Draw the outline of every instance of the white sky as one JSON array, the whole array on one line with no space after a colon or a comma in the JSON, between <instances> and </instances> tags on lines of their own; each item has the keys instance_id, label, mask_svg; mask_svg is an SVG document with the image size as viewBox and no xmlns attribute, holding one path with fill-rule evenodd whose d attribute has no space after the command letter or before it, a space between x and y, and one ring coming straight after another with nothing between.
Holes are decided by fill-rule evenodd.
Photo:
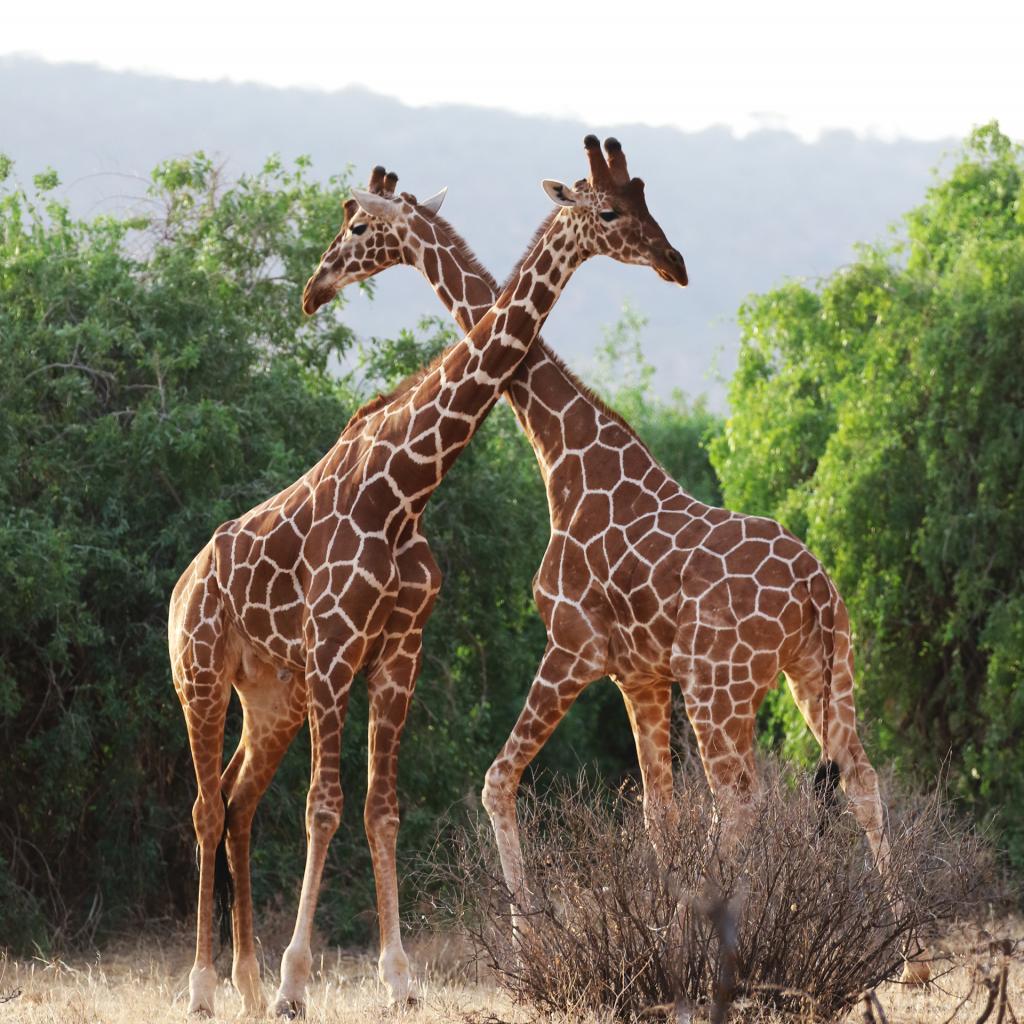
<instances>
[{"instance_id":1,"label":"white sky","mask_svg":"<svg viewBox=\"0 0 1024 1024\"><path fill-rule=\"evenodd\" d=\"M291 3L179 0L159 4L144 0L8 0L0 8L0 54L28 53L55 61L81 61L195 79L226 79L334 89L355 83L415 105L459 101L529 113L575 116L594 124L639 122L693 129L724 123L743 133L763 123L787 127L809 138L832 126L880 135L925 138L963 135L974 124L997 117L1008 134L1024 139L1024 2L1020 0L887 0L815 0L721 0L698 4L622 0L611 7L595 0L446 0L352 4L343 0Z\"/></svg>"}]
</instances>

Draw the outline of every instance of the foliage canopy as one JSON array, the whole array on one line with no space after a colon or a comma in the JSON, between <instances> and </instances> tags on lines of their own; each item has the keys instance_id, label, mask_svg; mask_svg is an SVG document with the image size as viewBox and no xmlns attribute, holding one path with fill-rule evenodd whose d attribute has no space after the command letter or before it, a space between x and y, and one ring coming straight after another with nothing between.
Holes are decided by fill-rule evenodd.
<instances>
[{"instance_id":1,"label":"foliage canopy","mask_svg":"<svg viewBox=\"0 0 1024 1024\"><path fill-rule=\"evenodd\" d=\"M1001 815L1012 857L1024 864L1024 372L1024 156L992 123L973 132L954 168L907 217L897 242L860 249L857 260L814 288L793 282L751 299L741 311L742 349L730 394L732 414L711 452L728 503L747 511L773 515L806 539L826 563L850 606L859 663L860 705L878 751L906 771L933 776L948 758L954 787L979 810ZM805 732L783 697L767 705L776 735L799 745Z\"/></svg>"}]
</instances>

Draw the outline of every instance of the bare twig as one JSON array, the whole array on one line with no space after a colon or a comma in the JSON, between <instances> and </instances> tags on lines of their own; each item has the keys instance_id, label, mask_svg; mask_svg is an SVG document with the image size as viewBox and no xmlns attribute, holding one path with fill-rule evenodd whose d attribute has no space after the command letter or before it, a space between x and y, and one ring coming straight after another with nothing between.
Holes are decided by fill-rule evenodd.
<instances>
[{"instance_id":1,"label":"bare twig","mask_svg":"<svg viewBox=\"0 0 1024 1024\"><path fill-rule=\"evenodd\" d=\"M1008 963L1004 960L999 977L999 989L998 1008L996 1024L1003 1024L1007 1008Z\"/></svg>"},{"instance_id":2,"label":"bare twig","mask_svg":"<svg viewBox=\"0 0 1024 1024\"><path fill-rule=\"evenodd\" d=\"M950 1016L945 1019L941 1024L952 1024L962 1008L972 999L977 989L976 981L970 988L967 993L957 1005Z\"/></svg>"},{"instance_id":3,"label":"bare twig","mask_svg":"<svg viewBox=\"0 0 1024 1024\"><path fill-rule=\"evenodd\" d=\"M985 1024L994 1009L999 988L999 981L988 978L982 979L982 985L987 989L988 995L986 1003L981 1015L977 1019L976 1024Z\"/></svg>"},{"instance_id":4,"label":"bare twig","mask_svg":"<svg viewBox=\"0 0 1024 1024\"><path fill-rule=\"evenodd\" d=\"M878 1024L889 1024L886 1015L875 990L873 988L868 994L869 1003L873 1005L877 1018Z\"/></svg>"}]
</instances>

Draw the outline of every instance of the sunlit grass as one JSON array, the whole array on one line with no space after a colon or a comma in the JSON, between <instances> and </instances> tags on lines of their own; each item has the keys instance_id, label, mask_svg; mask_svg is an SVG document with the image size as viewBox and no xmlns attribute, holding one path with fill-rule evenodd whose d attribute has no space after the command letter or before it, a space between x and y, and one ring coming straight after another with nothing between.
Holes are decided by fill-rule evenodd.
<instances>
[{"instance_id":1,"label":"sunlit grass","mask_svg":"<svg viewBox=\"0 0 1024 1024\"><path fill-rule=\"evenodd\" d=\"M186 1016L188 971L192 960L188 936L178 933L163 939L155 935L143 935L87 957L17 959L0 957L0 999L13 996L0 1005L0 1022L40 1024L180 1024ZM475 981L474 971L460 960L456 946L439 939L409 945L417 972L421 997L418 1005L399 1014L386 1010L386 991L376 980L375 956L328 949L316 958L310 991L308 1020L328 1024L360 1024L399 1019L408 1024L501 1024L528 1024L536 1018L527 1010L515 1006L483 977ZM947 970L934 984L921 991L890 983L878 991L889 1024L939 1024L949 1018L963 998L968 997L954 1018L955 1024L973 1024L983 1012L988 994L980 977L997 977L1001 956L978 950L979 942L987 947L987 935L972 929L950 936L942 951ZM224 976L217 992L217 1020L232 1021L243 1018L241 1001L227 978L230 967L226 953L217 964ZM1019 1017L1024 1006L1024 968L1019 957L1009 957L1008 1000ZM758 1016L751 1008L734 1007L730 1020L782 1024L780 1017ZM1012 918L990 928L991 933L1011 938L1024 935L1024 922ZM851 1024L864 1020L860 1006L845 1019ZM272 996L273 972L264 974L268 1001ZM577 1024L606 1024L590 1018Z\"/></svg>"}]
</instances>

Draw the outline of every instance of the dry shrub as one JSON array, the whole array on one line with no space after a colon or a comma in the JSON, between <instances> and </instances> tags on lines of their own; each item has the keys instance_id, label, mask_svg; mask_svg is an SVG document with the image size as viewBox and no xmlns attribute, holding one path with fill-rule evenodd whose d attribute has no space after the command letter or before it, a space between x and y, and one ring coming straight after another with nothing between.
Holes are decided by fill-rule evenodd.
<instances>
[{"instance_id":1,"label":"dry shrub","mask_svg":"<svg viewBox=\"0 0 1024 1024\"><path fill-rule=\"evenodd\" d=\"M679 826L658 839L666 869L659 869L636 796L628 798L585 782L556 785L544 800L524 790L519 805L530 898L527 929L514 941L508 899L489 825L482 819L472 828L450 831L433 855L434 886L442 882L439 906L457 920L504 988L541 1012L585 1013L631 1021L660 1007L684 1014L702 1005L718 1020L727 1001L752 1017L769 1010L801 1019L829 1020L855 1005L859 994L901 971L904 949L918 939L927 944L939 924L977 912L994 891L994 858L986 841L957 818L940 794L895 799L890 813L891 879L903 896L904 910L895 917L860 827L841 803L821 836L811 784L770 762L764 769L764 796L749 834L726 856L704 777L689 769L676 783Z\"/></svg>"}]
</instances>

